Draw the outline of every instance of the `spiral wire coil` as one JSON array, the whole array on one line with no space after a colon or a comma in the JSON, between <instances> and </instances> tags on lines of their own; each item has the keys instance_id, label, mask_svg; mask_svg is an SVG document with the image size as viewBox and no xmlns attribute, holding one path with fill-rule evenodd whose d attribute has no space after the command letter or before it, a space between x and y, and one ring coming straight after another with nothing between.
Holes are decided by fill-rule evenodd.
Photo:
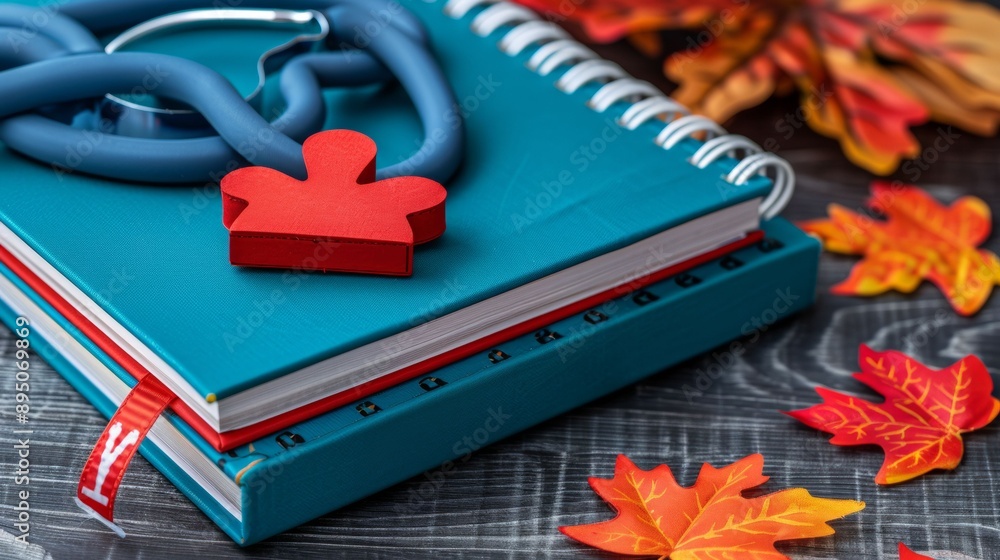
<instances>
[{"instance_id":1,"label":"spiral wire coil","mask_svg":"<svg viewBox=\"0 0 1000 560\"><path fill-rule=\"evenodd\" d=\"M671 149L683 140L701 133L704 143L689 159L690 164L702 169L724 157L739 159L738 163L722 178L737 188L757 176L772 174L773 188L761 203L760 212L765 220L775 216L788 204L794 189L795 175L788 162L774 154L766 152L756 143L741 135L729 134L715 122L705 117L691 114L687 108L664 94L652 84L631 77L617 64L603 59L595 52L573 39L558 25L543 20L531 10L504 0L448 0L444 7L445 14L455 19L461 19L476 7L487 6L473 18L470 27L473 33L485 37L506 26L511 27L497 43L501 51L514 57L532 46L538 46L527 61L527 68L545 77L563 66L570 65L556 82L556 87L567 93L573 93L594 81L603 85L590 97L587 106L600 114L621 101L632 103L618 119L618 123L627 130L633 130L655 119L661 119L666 125L654 138L655 143L665 149Z\"/></svg>"}]
</instances>

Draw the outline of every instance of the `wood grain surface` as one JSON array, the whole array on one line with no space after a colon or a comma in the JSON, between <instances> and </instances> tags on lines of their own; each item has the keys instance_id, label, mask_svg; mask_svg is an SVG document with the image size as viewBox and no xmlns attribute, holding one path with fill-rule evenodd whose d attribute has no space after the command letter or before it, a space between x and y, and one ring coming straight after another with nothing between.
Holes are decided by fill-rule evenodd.
<instances>
[{"instance_id":1,"label":"wood grain surface","mask_svg":"<svg viewBox=\"0 0 1000 560\"><path fill-rule=\"evenodd\" d=\"M863 512L836 523L836 536L780 546L791 558L894 559L899 540L936 558L1000 558L1000 422L967 436L965 460L956 472L937 472L895 487L879 488L872 482L883 457L877 448L837 448L827 443L828 436L804 427L777 412L817 403L814 387L823 386L872 395L848 376L855 370L858 344L898 349L940 368L969 353L979 354L996 378L1000 362L1000 295L973 319L956 317L937 290L927 284L911 295L890 294L870 299L831 296L827 288L846 276L854 258L824 255L821 262L819 302L811 310L770 329L700 394L692 392L703 370L718 360L710 353L483 450L439 481L432 498L412 508L399 508L424 481L421 476L248 549L240 549L140 456L125 476L116 515L131 534L122 540L78 510L72 500L80 467L107 421L37 357L32 366L31 549L12 544L15 497L13 435L13 337L5 328L0 333L0 475L4 480L0 497L0 558L145 558L178 557L227 558L611 558L566 539L556 527L607 519L612 511L587 487L587 476L610 477L617 453L626 453L644 469L667 462L684 485L692 482L703 462L721 465L758 451L766 456L767 490L800 485L818 496L861 499L869 504ZM726 126L761 143L772 137L798 173L798 192L784 215L795 220L821 216L831 201L860 209L871 177L846 161L836 144L795 123L795 99L780 99L739 116ZM929 152L919 173L898 173L898 178L915 182L945 202L967 193L979 196L1000 212L1000 141L957 132L945 151ZM662 85L656 62L641 59L625 46L611 46L603 52L638 75ZM926 147L943 132L936 124L916 131ZM1000 240L994 235L985 246L1000 253ZM650 345L670 332L648 333Z\"/></svg>"}]
</instances>

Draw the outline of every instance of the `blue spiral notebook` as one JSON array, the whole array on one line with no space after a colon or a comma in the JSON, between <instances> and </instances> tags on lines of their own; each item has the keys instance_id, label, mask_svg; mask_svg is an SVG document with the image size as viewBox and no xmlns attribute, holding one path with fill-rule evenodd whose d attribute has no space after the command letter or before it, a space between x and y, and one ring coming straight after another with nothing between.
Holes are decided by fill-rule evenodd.
<instances>
[{"instance_id":1,"label":"blue spiral notebook","mask_svg":"<svg viewBox=\"0 0 1000 560\"><path fill-rule=\"evenodd\" d=\"M743 313L762 308L790 281L804 296L783 315L811 302L817 246L781 219L760 220L778 211L790 192L745 164L781 161L763 154L742 160L730 158L748 146L702 118L681 116L677 103L577 45L568 58L545 46L572 43L554 24L541 24L531 12L504 2L453 0L446 2L404 1L429 30L431 46L459 102L454 109L466 122L467 146L462 169L446 183L448 228L443 238L415 249L413 277L395 278L236 268L229 263L217 185L154 186L99 180L0 150L0 243L8 260L0 293L10 313L30 313L51 332L46 357L105 413L111 414L136 376L16 274L21 266L179 397L159 421L141 450L239 543L254 542L452 457L452 431L493 397L521 413L497 434L510 434L739 335ZM359 130L377 141L380 162L396 162L412 154L424 136L411 103L397 86L328 90L328 127ZM370 469L350 488L324 489L295 502L280 503L280 483L252 495L247 489L279 449L291 456L357 452L366 442L387 453L402 445L412 460ZM250 83L256 49L283 38L215 33L195 39L188 35L145 47L198 60L207 50L216 54L211 65L237 84ZM718 310L718 316L671 329L679 342L648 353L623 340L702 307ZM608 337L571 353L554 333L571 327L561 321L607 324ZM347 472L323 472L327 454L300 461L284 484L320 485ZM445 438L415 446L412 433L423 420ZM649 291L649 306L634 300L634 289L666 283L671 297ZM763 230L780 238L781 251L766 252L756 245ZM637 311L618 317L601 305L623 298ZM446 417L427 402L447 395L453 409ZM716 280L722 254L741 264ZM264 109L282 103L272 84L268 84ZM517 379L535 389L529 397L505 385ZM518 344L545 348L516 361ZM211 6L209 1L178 1L175 9ZM216 467L186 470L177 465L206 460ZM462 377L483 368L485 355L491 375ZM75 2L62 8L71 17Z\"/></svg>"},{"instance_id":2,"label":"blue spiral notebook","mask_svg":"<svg viewBox=\"0 0 1000 560\"><path fill-rule=\"evenodd\" d=\"M415 249L415 275L406 279L231 267L216 185L153 186L102 180L25 159L8 150L0 152L0 243L180 398L179 407L198 430L221 449L235 445L478 350L477 343L524 331L544 316L743 240L759 228L758 205L773 193L771 181L758 174L736 184L726 176L740 163L720 152L700 166L690 160L706 155L692 133L715 130L706 119L665 138L663 115L672 102L645 83L630 79L616 66L584 55L536 64L540 44L559 37L554 30L513 43L524 20L533 17L520 7L454 1L449 4L405 2L427 26L433 50L460 103L453 109L466 120L467 144L462 170L447 183L447 231L441 239ZM424 135L412 106L399 86L329 90L327 128L353 128L376 139L381 162L396 162L412 154ZM198 59L201 52L243 52L240 41L216 30L196 38L190 35L138 47ZM238 84L256 70L245 53L231 58L216 55L212 64ZM274 91L265 106L282 102ZM206 3L176 2L178 9ZM62 8L71 17L76 2Z\"/></svg>"},{"instance_id":3,"label":"blue spiral notebook","mask_svg":"<svg viewBox=\"0 0 1000 560\"><path fill-rule=\"evenodd\" d=\"M237 448L221 453L172 412L161 417L140 447L140 453L239 545L250 545L433 468L460 468L473 449L463 442L469 437L476 448L492 443L753 331L750 319L770 311L778 321L813 304L820 244L779 217L763 225L767 237L758 243L500 345L501 360L492 352L474 355L434 372ZM135 380L5 267L0 266L0 320L13 329L18 316L31 320L32 347L105 415L113 414ZM142 520L118 519L125 531L143 531ZM400 511L407 511L409 494L399 492ZM72 500L72 489L66 488L66 501Z\"/></svg>"}]
</instances>

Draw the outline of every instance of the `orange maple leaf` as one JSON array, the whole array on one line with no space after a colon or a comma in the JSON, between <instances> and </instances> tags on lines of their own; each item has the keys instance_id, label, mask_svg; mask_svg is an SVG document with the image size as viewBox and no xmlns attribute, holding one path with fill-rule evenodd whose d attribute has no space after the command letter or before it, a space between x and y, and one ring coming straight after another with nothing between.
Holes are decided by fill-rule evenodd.
<instances>
[{"instance_id":1,"label":"orange maple leaf","mask_svg":"<svg viewBox=\"0 0 1000 560\"><path fill-rule=\"evenodd\" d=\"M848 278L831 289L833 293L845 295L876 295L892 289L910 294L925 278L937 285L957 312L963 315L972 315L981 309L992 292L993 286L1000 283L1000 261L994 253L976 248L990 235L991 215L989 207L980 199L969 196L958 199L949 207L943 206L917 187L885 183L873 183L869 205L887 216L885 221L875 220L835 204L828 206L829 218L799 223L801 228L820 237L826 249L833 252L865 256L853 268Z\"/></svg>"},{"instance_id":2,"label":"orange maple leaf","mask_svg":"<svg viewBox=\"0 0 1000 560\"><path fill-rule=\"evenodd\" d=\"M590 478L589 482L594 491L619 512L614 519L593 524L560 527L561 532L582 543L615 553L635 555L654 555L675 560L707 560L726 557L775 560L788 558L774 548L775 541L826 536L835 532L826 522L860 511L864 506L863 502L812 497L806 489L790 489L755 498L743 498L742 492L758 487L769 479L763 475L763 457L755 453L719 470L705 463L693 487L681 487L665 464L648 471L639 470L625 455L618 455L613 479Z\"/></svg>"},{"instance_id":3,"label":"orange maple leaf","mask_svg":"<svg viewBox=\"0 0 1000 560\"><path fill-rule=\"evenodd\" d=\"M843 446L872 444L880 446L885 452L884 462L875 479L878 484L889 485L912 479L935 469L955 469L961 461L964 449L961 434L982 428L994 420L1000 411L1000 401L991 396L993 384L990 374L979 358L969 355L946 369L933 370L897 351L877 352L862 344L859 353L861 371L853 376L883 396L886 401L877 403L824 388L816 388L825 402L806 409L788 412L790 416L814 428L834 434L831 443Z\"/></svg>"},{"instance_id":4,"label":"orange maple leaf","mask_svg":"<svg viewBox=\"0 0 1000 560\"><path fill-rule=\"evenodd\" d=\"M593 41L608 42L627 37L647 53L659 52L658 30L682 28L696 30L681 49L665 61L665 74L680 85L673 95L687 106L720 122L775 95L799 90L804 120L816 131L838 140L849 160L877 174L888 174L897 168L901 159L918 156L921 147L908 129L931 118L979 134L994 134L1000 121L1000 44L993 35L1000 26L1000 11L978 2L931 0L907 3L885 0L621 0L517 0L557 18L577 20ZM797 119L775 127L777 133L763 148L773 151L802 122Z\"/></svg>"},{"instance_id":5,"label":"orange maple leaf","mask_svg":"<svg viewBox=\"0 0 1000 560\"><path fill-rule=\"evenodd\" d=\"M899 543L899 556L900 560L935 560L928 556L922 555L914 552L910 549L903 543Z\"/></svg>"}]
</instances>

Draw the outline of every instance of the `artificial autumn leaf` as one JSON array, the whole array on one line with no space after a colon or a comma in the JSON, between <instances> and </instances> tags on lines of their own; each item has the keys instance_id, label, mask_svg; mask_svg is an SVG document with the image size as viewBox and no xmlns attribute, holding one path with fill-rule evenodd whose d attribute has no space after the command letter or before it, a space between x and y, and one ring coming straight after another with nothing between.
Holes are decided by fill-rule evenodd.
<instances>
[{"instance_id":1,"label":"artificial autumn leaf","mask_svg":"<svg viewBox=\"0 0 1000 560\"><path fill-rule=\"evenodd\" d=\"M806 120L814 130L838 140L847 156L858 165L881 175L896 170L901 158L916 157L921 148L908 129L931 118L979 134L994 134L1000 121L1000 42L993 36L1000 27L1000 11L979 2L948 0L923 0L905 3L889 0L601 0L517 0L557 19L570 18L580 23L585 33L596 42L611 42L628 36L647 54L659 44L650 36L660 29L697 29L685 48L672 54L665 62L665 74L680 85L672 95L687 106L720 122L775 95L797 88Z\"/></svg>"},{"instance_id":2,"label":"artificial autumn leaf","mask_svg":"<svg viewBox=\"0 0 1000 560\"><path fill-rule=\"evenodd\" d=\"M916 553L911 550L903 543L899 543L899 554L900 560L935 560L928 556L923 555Z\"/></svg>"},{"instance_id":3,"label":"artificial autumn leaf","mask_svg":"<svg viewBox=\"0 0 1000 560\"><path fill-rule=\"evenodd\" d=\"M711 560L720 558L785 559L774 547L775 541L826 536L835 532L826 522L863 510L863 502L812 497L806 489L789 489L754 498L743 498L742 492L758 487L769 479L763 475L763 457L755 453L719 470L705 463L693 487L682 487L676 482L668 466L661 465L649 471L642 471L624 455L618 455L613 479L590 478L589 482L594 491L619 513L614 519L587 525L560 527L560 531L577 541L610 552L634 555L656 555L674 560Z\"/></svg>"},{"instance_id":4,"label":"artificial autumn leaf","mask_svg":"<svg viewBox=\"0 0 1000 560\"><path fill-rule=\"evenodd\" d=\"M972 196L962 197L946 208L916 186L873 182L869 205L887 217L885 221L872 219L835 204L828 206L829 218L799 223L801 229L819 236L827 250L838 253L864 256L862 260L855 265L847 279L831 288L833 293L844 295L876 295L891 290L910 293L926 278L939 287L958 314L969 316L980 310L1000 280L1000 261L993 252L977 248L989 235L991 228L991 210L982 200Z\"/></svg>"},{"instance_id":5,"label":"artificial autumn leaf","mask_svg":"<svg viewBox=\"0 0 1000 560\"><path fill-rule=\"evenodd\" d=\"M884 402L877 403L824 388L816 388L824 403L786 414L814 428L834 434L831 444L845 446L872 444L880 446L885 451L885 460L875 479L878 484L894 484L917 477L935 469L955 469L961 461L964 449L961 434L982 428L994 420L1000 411L1000 401L992 397L993 383L989 372L978 358L970 355L943 370L933 370L897 351L877 352L862 344L859 353L860 371L854 377L884 397Z\"/></svg>"}]
</instances>

